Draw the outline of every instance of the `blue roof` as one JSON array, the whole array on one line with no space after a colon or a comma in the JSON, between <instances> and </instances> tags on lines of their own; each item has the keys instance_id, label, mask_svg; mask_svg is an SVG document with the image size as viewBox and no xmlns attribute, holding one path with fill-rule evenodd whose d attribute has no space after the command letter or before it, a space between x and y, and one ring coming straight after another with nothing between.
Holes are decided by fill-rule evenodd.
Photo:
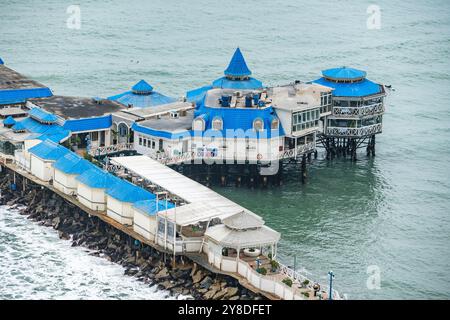
<instances>
[{"instance_id":1,"label":"blue roof","mask_svg":"<svg viewBox=\"0 0 450 320\"><path fill-rule=\"evenodd\" d=\"M155 91L153 91L149 94L146 95L142 94L137 94L132 91L128 91L114 96L107 97L110 100L116 101L126 106L132 105L132 107L141 108L150 107L170 103L177 101L175 98L169 97Z\"/></svg>"},{"instance_id":2,"label":"blue roof","mask_svg":"<svg viewBox=\"0 0 450 320\"><path fill-rule=\"evenodd\" d=\"M64 156L68 153L70 153L70 151L66 148L56 143L49 140L46 140L29 149L29 152L42 159L47 160L55 160L55 161Z\"/></svg>"},{"instance_id":3,"label":"blue roof","mask_svg":"<svg viewBox=\"0 0 450 320\"><path fill-rule=\"evenodd\" d=\"M206 86L205 86L188 91L187 90L186 97L187 101L190 102L200 102L204 97L207 91L213 89L213 87L212 85L208 85Z\"/></svg>"},{"instance_id":4,"label":"blue roof","mask_svg":"<svg viewBox=\"0 0 450 320\"><path fill-rule=\"evenodd\" d=\"M92 188L106 189L113 186L117 182L117 178L108 173L109 172L104 171L92 164L91 163L91 168L85 171L76 178L80 182Z\"/></svg>"},{"instance_id":5,"label":"blue roof","mask_svg":"<svg viewBox=\"0 0 450 320\"><path fill-rule=\"evenodd\" d=\"M54 168L67 174L80 174L90 169L93 166L88 161L82 158L73 152L69 152L54 163L53 166Z\"/></svg>"},{"instance_id":6,"label":"blue roof","mask_svg":"<svg viewBox=\"0 0 450 320\"><path fill-rule=\"evenodd\" d=\"M256 79L252 78L247 79L243 80L231 80L225 77L221 77L223 78L216 79L213 83L213 88L234 89L241 90L246 89L253 90L258 89L262 89L263 87L262 82Z\"/></svg>"},{"instance_id":7,"label":"blue roof","mask_svg":"<svg viewBox=\"0 0 450 320\"><path fill-rule=\"evenodd\" d=\"M139 82L135 84L132 88L132 91L136 93L147 94L153 91L153 87L144 80L140 80Z\"/></svg>"},{"instance_id":8,"label":"blue roof","mask_svg":"<svg viewBox=\"0 0 450 320\"><path fill-rule=\"evenodd\" d=\"M223 122L223 129L221 133L223 137L227 137L227 130L236 130L236 136L239 137L269 138L284 135L284 129L279 121L279 130L271 130L271 121L277 117L273 107L268 107L263 109L245 108L222 108L205 106L202 102L194 114L194 118L201 117L205 120L205 130L209 130L209 133L214 134L212 130L212 121L217 117L221 118ZM264 130L258 131L253 130L253 121L260 118L264 124Z\"/></svg>"},{"instance_id":9,"label":"blue roof","mask_svg":"<svg viewBox=\"0 0 450 320\"><path fill-rule=\"evenodd\" d=\"M166 202L167 204L167 209L170 209L175 207L175 206L172 202L164 200L159 199L158 202L158 210L156 210L156 197L155 199L138 201L133 204L133 208L134 207L142 212L147 214L151 216L155 215L157 212L166 210Z\"/></svg>"},{"instance_id":10,"label":"blue roof","mask_svg":"<svg viewBox=\"0 0 450 320\"><path fill-rule=\"evenodd\" d=\"M25 125L21 122L18 122L12 126L12 130L15 131L25 131L26 129Z\"/></svg>"},{"instance_id":11,"label":"blue roof","mask_svg":"<svg viewBox=\"0 0 450 320\"><path fill-rule=\"evenodd\" d=\"M46 88L42 88L20 89L16 90L12 89L8 90L0 90L0 105L5 104L24 103L27 99L49 97L53 95L50 89L45 87Z\"/></svg>"},{"instance_id":12,"label":"blue roof","mask_svg":"<svg viewBox=\"0 0 450 320\"><path fill-rule=\"evenodd\" d=\"M41 140L49 139L55 142L60 142L63 140L68 138L71 134L70 130L66 130L60 126L56 124L43 124L31 118L26 118L16 123L13 127L12 126L13 131L25 130L36 135L32 135ZM23 129L16 129L21 128Z\"/></svg>"},{"instance_id":13,"label":"blue roof","mask_svg":"<svg viewBox=\"0 0 450 320\"><path fill-rule=\"evenodd\" d=\"M15 119L11 116L8 116L7 118L3 120L3 124L7 126L11 126L15 124L16 123Z\"/></svg>"},{"instance_id":14,"label":"blue roof","mask_svg":"<svg viewBox=\"0 0 450 320\"><path fill-rule=\"evenodd\" d=\"M66 120L63 126L64 129L69 130L73 132L79 132L97 130L106 129L110 128L112 124L112 115L105 115L107 116L78 119L70 120Z\"/></svg>"},{"instance_id":15,"label":"blue roof","mask_svg":"<svg viewBox=\"0 0 450 320\"><path fill-rule=\"evenodd\" d=\"M188 130L174 133L166 131L156 130L146 127L142 126L135 122L134 122L131 129L137 132L143 133L149 135L163 138L172 139L177 139L182 138L187 136L191 136L191 132L189 131Z\"/></svg>"},{"instance_id":16,"label":"blue roof","mask_svg":"<svg viewBox=\"0 0 450 320\"><path fill-rule=\"evenodd\" d=\"M338 68L334 68L325 70L322 71L322 75L326 78L339 81L340 80L354 80L361 79L366 77L366 72L352 68L342 67Z\"/></svg>"},{"instance_id":17,"label":"blue roof","mask_svg":"<svg viewBox=\"0 0 450 320\"><path fill-rule=\"evenodd\" d=\"M41 122L51 123L56 122L57 118L57 116L53 114L47 112L39 108L32 108L32 109L28 111L29 116Z\"/></svg>"},{"instance_id":18,"label":"blue roof","mask_svg":"<svg viewBox=\"0 0 450 320\"><path fill-rule=\"evenodd\" d=\"M230 62L227 68L223 73L227 76L238 77L247 76L251 75L251 72L249 68L248 68L244 58L239 48L237 48L234 53Z\"/></svg>"},{"instance_id":19,"label":"blue roof","mask_svg":"<svg viewBox=\"0 0 450 320\"><path fill-rule=\"evenodd\" d=\"M352 83L343 83L331 81L326 79L323 77L312 82L319 84L329 87L333 88L333 96L340 97L362 97L377 94L382 92L382 86L367 79L360 81Z\"/></svg>"},{"instance_id":20,"label":"blue roof","mask_svg":"<svg viewBox=\"0 0 450 320\"><path fill-rule=\"evenodd\" d=\"M127 181L122 179L116 178L116 182L107 190L106 194L111 197L119 201L124 202L135 202L143 200L148 200L156 198L156 196L150 192Z\"/></svg>"},{"instance_id":21,"label":"blue roof","mask_svg":"<svg viewBox=\"0 0 450 320\"><path fill-rule=\"evenodd\" d=\"M4 63L4 62L0 57L0 64L3 65Z\"/></svg>"}]
</instances>

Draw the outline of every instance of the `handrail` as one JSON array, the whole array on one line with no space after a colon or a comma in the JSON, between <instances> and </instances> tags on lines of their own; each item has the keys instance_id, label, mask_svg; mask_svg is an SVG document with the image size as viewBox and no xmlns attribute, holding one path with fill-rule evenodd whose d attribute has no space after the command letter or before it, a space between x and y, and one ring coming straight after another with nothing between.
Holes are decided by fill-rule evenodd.
<instances>
[{"instance_id":1,"label":"handrail","mask_svg":"<svg viewBox=\"0 0 450 320\"><path fill-rule=\"evenodd\" d=\"M384 102L379 102L381 103L377 103L365 106L355 107L346 107L334 106L333 109L333 116L338 117L360 117L372 115L379 114L384 112Z\"/></svg>"},{"instance_id":2,"label":"handrail","mask_svg":"<svg viewBox=\"0 0 450 320\"><path fill-rule=\"evenodd\" d=\"M132 143L119 143L121 144L116 144L108 146L100 147L91 147L88 152L91 156L98 156L105 155L122 151L125 151L134 150L134 144Z\"/></svg>"}]
</instances>

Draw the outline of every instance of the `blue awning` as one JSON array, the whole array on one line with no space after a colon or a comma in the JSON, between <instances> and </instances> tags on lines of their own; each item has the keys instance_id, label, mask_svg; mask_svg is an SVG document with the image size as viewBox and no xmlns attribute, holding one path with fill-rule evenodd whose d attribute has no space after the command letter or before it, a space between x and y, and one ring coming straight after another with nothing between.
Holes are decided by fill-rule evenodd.
<instances>
[{"instance_id":1,"label":"blue awning","mask_svg":"<svg viewBox=\"0 0 450 320\"><path fill-rule=\"evenodd\" d=\"M72 131L74 133L80 132L100 130L109 129L112 125L112 115L105 115L107 116L98 117L69 120L66 120L63 126L64 129Z\"/></svg>"},{"instance_id":2,"label":"blue awning","mask_svg":"<svg viewBox=\"0 0 450 320\"><path fill-rule=\"evenodd\" d=\"M49 88L33 88L31 89L18 89L16 90L12 89L4 90L0 90L0 104L9 104L24 103L27 99L49 97L53 95Z\"/></svg>"}]
</instances>

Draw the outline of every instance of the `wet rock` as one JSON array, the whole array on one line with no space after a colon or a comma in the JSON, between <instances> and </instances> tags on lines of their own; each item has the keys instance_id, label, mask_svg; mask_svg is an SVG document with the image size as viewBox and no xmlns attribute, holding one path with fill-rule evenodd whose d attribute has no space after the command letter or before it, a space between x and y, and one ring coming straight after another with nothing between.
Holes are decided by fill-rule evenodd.
<instances>
[{"instance_id":1,"label":"wet rock","mask_svg":"<svg viewBox=\"0 0 450 320\"><path fill-rule=\"evenodd\" d=\"M70 240L70 235L64 232L60 231L57 233L59 234L59 238L62 239L66 240Z\"/></svg>"},{"instance_id":2,"label":"wet rock","mask_svg":"<svg viewBox=\"0 0 450 320\"><path fill-rule=\"evenodd\" d=\"M213 282L213 279L211 277L207 276L200 282L200 288L207 289L209 289Z\"/></svg>"},{"instance_id":3,"label":"wet rock","mask_svg":"<svg viewBox=\"0 0 450 320\"><path fill-rule=\"evenodd\" d=\"M203 281L204 276L205 276L203 272L201 271L203 270L198 270L192 277L193 284L195 284L201 281L202 279Z\"/></svg>"},{"instance_id":4,"label":"wet rock","mask_svg":"<svg viewBox=\"0 0 450 320\"><path fill-rule=\"evenodd\" d=\"M165 267L159 271L155 276L156 281L157 280L161 280L169 277L169 275L168 271L166 267Z\"/></svg>"}]
</instances>

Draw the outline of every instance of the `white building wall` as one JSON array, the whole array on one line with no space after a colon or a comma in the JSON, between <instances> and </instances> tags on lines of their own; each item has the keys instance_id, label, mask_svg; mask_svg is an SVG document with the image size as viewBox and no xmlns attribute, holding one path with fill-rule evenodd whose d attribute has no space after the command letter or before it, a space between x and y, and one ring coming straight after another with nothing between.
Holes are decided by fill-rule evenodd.
<instances>
[{"instance_id":1,"label":"white building wall","mask_svg":"<svg viewBox=\"0 0 450 320\"><path fill-rule=\"evenodd\" d=\"M104 189L91 188L83 183L78 182L77 191L78 200L84 205L89 208L96 211L106 211L106 197Z\"/></svg>"},{"instance_id":2,"label":"white building wall","mask_svg":"<svg viewBox=\"0 0 450 320\"><path fill-rule=\"evenodd\" d=\"M132 204L127 202L122 202L114 198L107 195L106 197L107 201L107 215L122 224L127 225L132 225L133 223L134 210L132 208Z\"/></svg>"},{"instance_id":3,"label":"white building wall","mask_svg":"<svg viewBox=\"0 0 450 320\"><path fill-rule=\"evenodd\" d=\"M151 240L153 241L155 236L156 228L156 220L155 216L151 216L140 211L136 209L133 209L134 214L133 219L133 230L141 235L147 239Z\"/></svg>"},{"instance_id":4,"label":"white building wall","mask_svg":"<svg viewBox=\"0 0 450 320\"><path fill-rule=\"evenodd\" d=\"M53 173L54 169L52 165L55 161L46 161L35 156L35 155L31 154L30 163L30 169L32 174L38 178L43 181L50 181L53 176Z\"/></svg>"},{"instance_id":5,"label":"white building wall","mask_svg":"<svg viewBox=\"0 0 450 320\"><path fill-rule=\"evenodd\" d=\"M77 175L67 174L57 169L54 169L53 184L55 188L69 195L74 194L76 194L77 190L78 182L76 179Z\"/></svg>"}]
</instances>

